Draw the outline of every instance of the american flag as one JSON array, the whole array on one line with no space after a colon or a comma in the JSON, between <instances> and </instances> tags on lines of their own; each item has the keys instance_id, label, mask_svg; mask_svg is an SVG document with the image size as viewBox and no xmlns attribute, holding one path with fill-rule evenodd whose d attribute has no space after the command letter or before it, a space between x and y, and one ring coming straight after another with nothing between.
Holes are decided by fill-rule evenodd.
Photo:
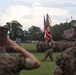
<instances>
[{"instance_id":1,"label":"american flag","mask_svg":"<svg viewBox=\"0 0 76 75\"><path fill-rule=\"evenodd\" d=\"M46 40L50 40L51 42L52 39L51 32L50 28L51 30L50 25L50 19L48 14L46 14L46 21L45 19L45 15L44 18L44 39Z\"/></svg>"}]
</instances>

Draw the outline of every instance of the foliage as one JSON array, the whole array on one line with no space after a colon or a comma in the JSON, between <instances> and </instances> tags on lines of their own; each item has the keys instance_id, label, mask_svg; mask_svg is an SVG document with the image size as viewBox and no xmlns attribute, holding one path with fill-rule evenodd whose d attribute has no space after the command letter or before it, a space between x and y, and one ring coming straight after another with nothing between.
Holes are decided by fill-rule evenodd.
<instances>
[{"instance_id":1,"label":"foliage","mask_svg":"<svg viewBox=\"0 0 76 75\"><path fill-rule=\"evenodd\" d=\"M9 37L14 40L16 40L16 38L21 38L25 35L23 35L22 25L18 22L14 20L10 22L5 23L9 25Z\"/></svg>"},{"instance_id":2,"label":"foliage","mask_svg":"<svg viewBox=\"0 0 76 75\"><path fill-rule=\"evenodd\" d=\"M30 35L29 38L30 36L30 40L43 40L43 36L42 38L43 34L42 30L38 27L34 26L33 26L31 26L28 30L28 31Z\"/></svg>"},{"instance_id":3,"label":"foliage","mask_svg":"<svg viewBox=\"0 0 76 75\"><path fill-rule=\"evenodd\" d=\"M14 40L16 40L16 38L21 38L22 42L26 42L28 40L33 41L31 40L37 41L35 40L43 41L44 39L44 33L40 28L33 25L27 30L29 31L23 30L22 29L22 25L17 21L14 20L10 22L5 23L9 26L9 37ZM62 37L64 31L71 28L72 27L74 22L76 22L76 20L74 20L70 21L68 24L68 22L57 24L49 28L52 28L50 29L51 31L52 37L54 41L57 41L65 39Z\"/></svg>"},{"instance_id":4,"label":"foliage","mask_svg":"<svg viewBox=\"0 0 76 75\"><path fill-rule=\"evenodd\" d=\"M64 31L71 28L72 27L74 22L76 22L76 20L72 20L72 21L68 23L68 22L58 24L60 25L57 24L53 26L52 27L52 34L53 40L57 41L65 39L62 37Z\"/></svg>"}]
</instances>

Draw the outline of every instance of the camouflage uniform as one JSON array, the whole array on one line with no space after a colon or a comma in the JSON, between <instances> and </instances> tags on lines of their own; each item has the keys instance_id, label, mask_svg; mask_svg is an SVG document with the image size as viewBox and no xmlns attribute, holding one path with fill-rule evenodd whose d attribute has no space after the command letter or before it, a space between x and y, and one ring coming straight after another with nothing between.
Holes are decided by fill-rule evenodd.
<instances>
[{"instance_id":1,"label":"camouflage uniform","mask_svg":"<svg viewBox=\"0 0 76 75\"><path fill-rule=\"evenodd\" d=\"M8 53L4 52L4 50L0 50L0 75L19 75L19 72L23 69L25 69L29 70L33 67L32 64L32 60L29 58L25 58L21 56L16 55L12 55Z\"/></svg>"},{"instance_id":2,"label":"camouflage uniform","mask_svg":"<svg viewBox=\"0 0 76 75\"><path fill-rule=\"evenodd\" d=\"M49 56L51 61L53 61L52 49L47 49L44 56L44 57L45 62L48 56Z\"/></svg>"},{"instance_id":3,"label":"camouflage uniform","mask_svg":"<svg viewBox=\"0 0 76 75\"><path fill-rule=\"evenodd\" d=\"M70 48L69 48L63 52L61 53L60 54L57 59L56 62L56 64L54 72L57 73L55 72L62 73L62 75L76 75L76 47L72 47Z\"/></svg>"},{"instance_id":4,"label":"camouflage uniform","mask_svg":"<svg viewBox=\"0 0 76 75\"><path fill-rule=\"evenodd\" d=\"M47 44L46 44L45 48L46 50L43 61L47 61L46 60L48 57L49 56L51 61L55 60L53 59L52 48L50 43L49 43Z\"/></svg>"}]
</instances>

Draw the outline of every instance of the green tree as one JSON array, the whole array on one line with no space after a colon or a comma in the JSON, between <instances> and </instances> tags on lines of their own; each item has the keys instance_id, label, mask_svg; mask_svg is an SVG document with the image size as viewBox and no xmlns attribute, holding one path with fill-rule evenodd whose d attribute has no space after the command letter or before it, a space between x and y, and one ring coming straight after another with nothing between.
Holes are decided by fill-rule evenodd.
<instances>
[{"instance_id":1,"label":"green tree","mask_svg":"<svg viewBox=\"0 0 76 75\"><path fill-rule=\"evenodd\" d=\"M43 40L43 32L40 28L35 26L32 26L28 29L29 35L30 38L28 39L33 40Z\"/></svg>"},{"instance_id":2,"label":"green tree","mask_svg":"<svg viewBox=\"0 0 76 75\"><path fill-rule=\"evenodd\" d=\"M23 38L24 37L24 33L22 29L22 25L17 21L14 20L10 22L5 23L9 26L9 37L14 40L16 40L16 38Z\"/></svg>"},{"instance_id":3,"label":"green tree","mask_svg":"<svg viewBox=\"0 0 76 75\"><path fill-rule=\"evenodd\" d=\"M74 20L70 21L68 24L68 22L57 24L53 26L52 27L52 34L53 40L57 41L65 39L62 37L64 31L68 29L71 29L73 25L74 22L76 22L76 20Z\"/></svg>"}]
</instances>

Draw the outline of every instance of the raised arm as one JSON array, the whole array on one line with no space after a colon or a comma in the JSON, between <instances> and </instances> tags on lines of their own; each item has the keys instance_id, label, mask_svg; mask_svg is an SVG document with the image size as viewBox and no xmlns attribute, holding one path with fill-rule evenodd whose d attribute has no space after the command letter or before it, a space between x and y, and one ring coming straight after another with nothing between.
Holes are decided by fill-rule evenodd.
<instances>
[{"instance_id":1,"label":"raised arm","mask_svg":"<svg viewBox=\"0 0 76 75\"><path fill-rule=\"evenodd\" d=\"M21 47L9 38L7 38L8 42L9 45L15 50L21 53L22 55L23 53L23 56L27 58L31 58L33 62L33 68L38 68L40 66L40 62L36 59L36 57L29 52L23 48Z\"/></svg>"}]
</instances>

